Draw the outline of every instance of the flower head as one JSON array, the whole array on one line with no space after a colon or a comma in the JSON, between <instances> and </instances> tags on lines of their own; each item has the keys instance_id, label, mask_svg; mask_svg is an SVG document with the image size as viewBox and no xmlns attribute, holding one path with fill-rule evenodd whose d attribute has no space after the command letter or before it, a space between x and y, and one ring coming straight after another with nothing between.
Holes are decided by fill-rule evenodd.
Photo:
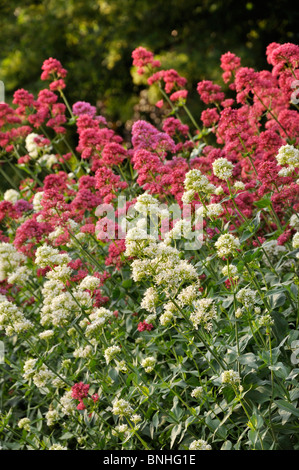
<instances>
[{"instance_id":1,"label":"flower head","mask_svg":"<svg viewBox=\"0 0 299 470\"><path fill-rule=\"evenodd\" d=\"M231 254L235 254L236 250L240 249L240 243L239 239L235 237L231 234L223 234L221 235L220 235L216 243L215 244L216 250L217 248L217 253L219 257L226 257Z\"/></svg>"},{"instance_id":2,"label":"flower head","mask_svg":"<svg viewBox=\"0 0 299 470\"><path fill-rule=\"evenodd\" d=\"M214 161L212 165L213 169L214 175L221 179L225 180L229 179L232 175L233 169L233 165L230 161L225 158L218 158L218 159Z\"/></svg>"},{"instance_id":3,"label":"flower head","mask_svg":"<svg viewBox=\"0 0 299 470\"><path fill-rule=\"evenodd\" d=\"M156 359L152 356L149 356L147 357L141 361L141 365L145 370L147 373L152 372L154 368L156 363Z\"/></svg>"},{"instance_id":4,"label":"flower head","mask_svg":"<svg viewBox=\"0 0 299 470\"><path fill-rule=\"evenodd\" d=\"M195 440L190 444L189 449L190 450L212 450L211 446L205 441L201 439L197 440Z\"/></svg>"}]
</instances>

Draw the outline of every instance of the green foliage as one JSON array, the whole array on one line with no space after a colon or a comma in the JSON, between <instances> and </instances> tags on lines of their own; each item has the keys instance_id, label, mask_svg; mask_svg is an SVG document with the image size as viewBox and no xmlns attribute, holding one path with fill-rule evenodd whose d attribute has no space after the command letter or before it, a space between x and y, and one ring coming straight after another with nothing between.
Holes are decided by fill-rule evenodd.
<instances>
[{"instance_id":1,"label":"green foliage","mask_svg":"<svg viewBox=\"0 0 299 470\"><path fill-rule=\"evenodd\" d=\"M162 66L172 66L188 79L190 93L198 81L205 78L220 80L219 62L221 54L230 50L243 58L243 66L265 67L265 47L270 42L296 42L298 38L298 15L287 1L273 2L242 2L231 0L225 2L206 0L200 2L193 0L157 0L153 1L145 0L68 0L25 0L21 2L12 0L0 2L1 49L0 54L0 79L5 82L8 101L16 89L22 87L36 93L42 86L39 79L41 62L49 57L55 57L69 70L68 90L70 101L85 100L98 105L99 110L119 126L132 117L134 105L138 103L139 85L132 83L130 72L132 50L139 46L145 46L154 51L162 60ZM200 110L193 110L197 116Z\"/></svg>"}]
</instances>

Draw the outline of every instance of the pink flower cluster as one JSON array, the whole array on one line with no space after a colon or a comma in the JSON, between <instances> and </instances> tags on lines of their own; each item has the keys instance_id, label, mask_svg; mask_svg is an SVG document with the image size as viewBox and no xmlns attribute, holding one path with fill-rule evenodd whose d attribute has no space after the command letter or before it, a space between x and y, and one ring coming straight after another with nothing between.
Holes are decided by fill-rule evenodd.
<instances>
[{"instance_id":1,"label":"pink flower cluster","mask_svg":"<svg viewBox=\"0 0 299 470\"><path fill-rule=\"evenodd\" d=\"M141 75L145 73L145 69L147 65L153 68L160 67L161 64L159 60L155 60L154 57L153 53L149 51L143 47L138 47L132 52L133 64L133 65L137 67L137 73Z\"/></svg>"},{"instance_id":2,"label":"pink flower cluster","mask_svg":"<svg viewBox=\"0 0 299 470\"><path fill-rule=\"evenodd\" d=\"M89 384L85 384L81 382L74 384L72 387L72 398L80 401L77 407L78 410L82 410L86 409L83 399L87 397L88 395L89 390L90 386Z\"/></svg>"},{"instance_id":3,"label":"pink flower cluster","mask_svg":"<svg viewBox=\"0 0 299 470\"><path fill-rule=\"evenodd\" d=\"M288 224L287 207L299 211L298 167L294 167L290 174L283 177L275 156L281 147L287 144L299 146L299 113L290 101L293 81L299 78L299 46L273 43L267 47L267 59L273 70L256 71L252 68L241 66L241 60L230 51L220 58L223 81L222 85L204 79L196 85L200 100L207 106L200 114L201 123L195 127L187 111L187 81L177 70L159 70L160 64L149 51L141 47L133 51L133 63L141 74L149 73L148 85L160 84L163 97L163 107L167 113L159 128L144 120L138 120L132 125L131 138L126 142L109 127L104 117L97 115L96 107L80 100L71 108L61 101L63 84L67 73L59 61L51 58L43 64L42 79L51 81L49 87L40 91L36 98L24 89L15 91L12 106L0 102L0 149L3 154L8 153L31 174L19 184L20 197L15 203L4 199L0 203L0 240L6 242L10 240L18 251L33 259L37 248L45 242L64 252L72 239L72 227L76 227L78 237L99 244L104 253L100 286L92 294L93 305L100 306L110 302L108 284L113 273L119 273L125 262L123 254L126 248L120 227L112 222L106 214L97 212L97 207L106 205L115 209L118 195L125 195L129 200L123 210L129 209L141 192L148 191L161 202L174 201L181 205L186 173L197 168L223 193L211 195L211 203L223 203L223 213L219 216L226 223L233 219L230 228L235 228L243 222L237 211L248 219L256 213L256 203L264 196L270 197L272 206L283 229L279 235L278 243L286 244L294 231ZM31 133L37 133L34 143L42 153L58 139L62 147L66 137L66 125L73 125L78 139L76 149L71 151L68 145L55 153L57 161L44 177L25 149L25 139ZM74 270L68 283L78 283L95 270L92 265L76 258L69 265ZM230 185L213 174L213 163L220 158L226 158L234 165ZM81 406L90 386L80 383L73 386L73 394ZM277 229L278 220L272 225L263 224L258 234L260 240L266 239L268 231ZM137 331L150 331L154 325L139 321ZM234 183L243 183L235 190L234 200L228 198ZM213 237L216 232L205 224L206 236ZM121 209L115 210L115 221L122 213ZM40 207L36 208L36 200L41 192ZM59 233L56 237L50 236L57 228ZM44 276L47 270L39 270L39 274ZM51 142L47 130L54 137Z\"/></svg>"}]
</instances>

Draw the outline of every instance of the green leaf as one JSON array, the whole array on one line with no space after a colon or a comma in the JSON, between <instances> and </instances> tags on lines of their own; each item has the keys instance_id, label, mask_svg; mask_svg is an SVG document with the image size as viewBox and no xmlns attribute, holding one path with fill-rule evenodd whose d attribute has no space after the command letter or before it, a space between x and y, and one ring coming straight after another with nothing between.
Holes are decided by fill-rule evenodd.
<instances>
[{"instance_id":1,"label":"green leaf","mask_svg":"<svg viewBox=\"0 0 299 470\"><path fill-rule=\"evenodd\" d=\"M108 372L108 374L114 382L118 381L118 374L119 376L117 369L113 368L110 368Z\"/></svg>"},{"instance_id":2,"label":"green leaf","mask_svg":"<svg viewBox=\"0 0 299 470\"><path fill-rule=\"evenodd\" d=\"M232 445L231 441L226 440L223 444L220 450L230 450L232 449Z\"/></svg>"},{"instance_id":3,"label":"green leaf","mask_svg":"<svg viewBox=\"0 0 299 470\"><path fill-rule=\"evenodd\" d=\"M170 448L172 448L175 441L178 435L181 433L182 429L182 423L180 423L178 424L173 426L171 433L171 437Z\"/></svg>"},{"instance_id":4,"label":"green leaf","mask_svg":"<svg viewBox=\"0 0 299 470\"><path fill-rule=\"evenodd\" d=\"M246 353L239 357L239 360L240 364L249 366L249 367L254 369L258 369L257 359L255 355L252 353Z\"/></svg>"},{"instance_id":5,"label":"green leaf","mask_svg":"<svg viewBox=\"0 0 299 470\"><path fill-rule=\"evenodd\" d=\"M132 279L127 279L122 282L122 286L126 289L130 288L132 285L132 281L133 283Z\"/></svg>"},{"instance_id":6,"label":"green leaf","mask_svg":"<svg viewBox=\"0 0 299 470\"><path fill-rule=\"evenodd\" d=\"M67 432L62 435L60 437L61 440L66 440L70 439L74 437L73 433L69 432Z\"/></svg>"},{"instance_id":7,"label":"green leaf","mask_svg":"<svg viewBox=\"0 0 299 470\"><path fill-rule=\"evenodd\" d=\"M278 293L268 293L269 299L270 299L271 307L274 309L279 307L283 305L286 301L286 295L282 292Z\"/></svg>"},{"instance_id":8,"label":"green leaf","mask_svg":"<svg viewBox=\"0 0 299 470\"><path fill-rule=\"evenodd\" d=\"M271 206L271 196L269 195L265 195L263 198L258 201L255 201L253 204L260 209L266 208Z\"/></svg>"},{"instance_id":9,"label":"green leaf","mask_svg":"<svg viewBox=\"0 0 299 470\"><path fill-rule=\"evenodd\" d=\"M281 420L281 424L284 425L285 425L288 420L289 420L292 415L292 413L290 412L288 412L282 409L279 409L278 412L282 419Z\"/></svg>"},{"instance_id":10,"label":"green leaf","mask_svg":"<svg viewBox=\"0 0 299 470\"><path fill-rule=\"evenodd\" d=\"M276 365L270 366L269 365L269 369L274 371L275 372L275 376L285 379L288 377L290 370L286 368L286 367L282 362L278 362Z\"/></svg>"},{"instance_id":11,"label":"green leaf","mask_svg":"<svg viewBox=\"0 0 299 470\"><path fill-rule=\"evenodd\" d=\"M274 402L276 403L276 405L281 409L292 414L297 417L299 417L299 409L295 408L292 404L284 400L278 400Z\"/></svg>"},{"instance_id":12,"label":"green leaf","mask_svg":"<svg viewBox=\"0 0 299 470\"><path fill-rule=\"evenodd\" d=\"M255 447L258 439L258 432L254 430L249 430L248 435L248 437L252 445Z\"/></svg>"},{"instance_id":13,"label":"green leaf","mask_svg":"<svg viewBox=\"0 0 299 470\"><path fill-rule=\"evenodd\" d=\"M159 425L159 411L157 411L154 415L152 419L152 423L156 430L157 430L157 429Z\"/></svg>"},{"instance_id":14,"label":"green leaf","mask_svg":"<svg viewBox=\"0 0 299 470\"><path fill-rule=\"evenodd\" d=\"M113 290L112 295L113 300L118 299L120 296L120 289L117 287Z\"/></svg>"}]
</instances>

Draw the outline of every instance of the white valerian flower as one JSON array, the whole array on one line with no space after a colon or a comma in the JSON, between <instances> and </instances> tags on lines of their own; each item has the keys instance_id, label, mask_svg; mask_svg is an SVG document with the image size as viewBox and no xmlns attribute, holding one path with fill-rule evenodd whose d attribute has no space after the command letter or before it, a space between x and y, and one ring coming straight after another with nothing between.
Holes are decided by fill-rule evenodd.
<instances>
[{"instance_id":1,"label":"white valerian flower","mask_svg":"<svg viewBox=\"0 0 299 470\"><path fill-rule=\"evenodd\" d=\"M153 371L156 363L156 359L153 356L149 356L145 358L141 361L141 366L144 368L147 373L149 373Z\"/></svg>"},{"instance_id":2,"label":"white valerian flower","mask_svg":"<svg viewBox=\"0 0 299 470\"><path fill-rule=\"evenodd\" d=\"M61 363L62 368L67 368L67 369L71 366L72 362L70 359L64 359Z\"/></svg>"},{"instance_id":3,"label":"white valerian flower","mask_svg":"<svg viewBox=\"0 0 299 470\"><path fill-rule=\"evenodd\" d=\"M18 268L8 276L7 280L9 284L14 284L25 285L29 278L29 271L27 267L26 266L22 266Z\"/></svg>"},{"instance_id":4,"label":"white valerian flower","mask_svg":"<svg viewBox=\"0 0 299 470\"><path fill-rule=\"evenodd\" d=\"M249 288L243 288L237 293L236 298L244 307L248 309L252 309L259 299L258 300L258 295L257 291L255 291Z\"/></svg>"},{"instance_id":5,"label":"white valerian flower","mask_svg":"<svg viewBox=\"0 0 299 470\"><path fill-rule=\"evenodd\" d=\"M233 186L234 189L238 191L239 190L244 190L245 188L245 184L241 181L236 181Z\"/></svg>"},{"instance_id":6,"label":"white valerian flower","mask_svg":"<svg viewBox=\"0 0 299 470\"><path fill-rule=\"evenodd\" d=\"M258 323L259 327L268 327L273 325L274 323L274 321L270 314L266 314L261 316L257 319L257 325Z\"/></svg>"},{"instance_id":7,"label":"white valerian flower","mask_svg":"<svg viewBox=\"0 0 299 470\"><path fill-rule=\"evenodd\" d=\"M50 324L57 326L62 326L67 325L72 317L77 313L77 314L81 312L81 307L76 300L75 295L75 291L71 292L65 291L63 283L59 280L55 280L51 279L45 283L42 292L44 296L44 302L41 311L41 319L40 321L43 326Z\"/></svg>"},{"instance_id":8,"label":"white valerian flower","mask_svg":"<svg viewBox=\"0 0 299 470\"><path fill-rule=\"evenodd\" d=\"M51 386L52 386L58 389L61 388L63 388L64 390L66 383L66 377L64 376L60 376L62 377L53 377L52 381L51 382Z\"/></svg>"},{"instance_id":9,"label":"white valerian flower","mask_svg":"<svg viewBox=\"0 0 299 470\"><path fill-rule=\"evenodd\" d=\"M182 239L182 237L187 239L189 238L191 233L192 233L192 229L191 220L182 219L177 221L176 221L173 227L169 232L165 234L165 244L169 244L168 240L173 240Z\"/></svg>"},{"instance_id":10,"label":"white valerian flower","mask_svg":"<svg viewBox=\"0 0 299 470\"><path fill-rule=\"evenodd\" d=\"M23 313L16 305L9 301L8 301L4 296L0 298L0 330L4 329L7 336L11 336L15 334L19 334L31 329L33 325L30 321L26 319Z\"/></svg>"},{"instance_id":11,"label":"white valerian flower","mask_svg":"<svg viewBox=\"0 0 299 470\"><path fill-rule=\"evenodd\" d=\"M87 310L91 309L92 307L92 299L91 294L87 291L82 291L82 290L78 288L74 288L72 291L72 295L75 300L76 303L83 307Z\"/></svg>"},{"instance_id":12,"label":"white valerian flower","mask_svg":"<svg viewBox=\"0 0 299 470\"><path fill-rule=\"evenodd\" d=\"M182 289L180 293L177 298L178 304L182 307L187 305L191 305L193 301L194 301L202 294L199 290L199 286L196 282L195 284L191 284L188 286Z\"/></svg>"},{"instance_id":13,"label":"white valerian flower","mask_svg":"<svg viewBox=\"0 0 299 470\"><path fill-rule=\"evenodd\" d=\"M288 165L292 166L296 168L299 167L299 150L297 149L292 145L287 144L281 147L276 157L277 163L281 166Z\"/></svg>"},{"instance_id":14,"label":"white valerian flower","mask_svg":"<svg viewBox=\"0 0 299 470\"><path fill-rule=\"evenodd\" d=\"M165 263L165 265L161 264L155 275L154 281L156 285L165 287L168 291L175 290L177 286L181 283L188 282L194 282L197 278L197 274L196 270L193 265L189 263L185 260L181 260L177 263L172 263L174 262L170 260Z\"/></svg>"},{"instance_id":15,"label":"white valerian flower","mask_svg":"<svg viewBox=\"0 0 299 470\"><path fill-rule=\"evenodd\" d=\"M190 319L194 326L196 330L200 324L204 329L210 330L212 326L212 320L216 318L217 314L217 310L215 305L213 299L209 298L204 298L194 302L194 307L195 311L190 314Z\"/></svg>"},{"instance_id":16,"label":"white valerian flower","mask_svg":"<svg viewBox=\"0 0 299 470\"><path fill-rule=\"evenodd\" d=\"M290 219L289 224L289 225L297 231L299 232L299 213L295 213L297 214L293 214Z\"/></svg>"},{"instance_id":17,"label":"white valerian flower","mask_svg":"<svg viewBox=\"0 0 299 470\"><path fill-rule=\"evenodd\" d=\"M56 226L55 230L49 233L48 237L52 242L56 241L59 237L63 236L66 234L72 234L76 233L75 237L77 239L75 240L83 241L86 236L86 234L82 233L77 233L79 229L79 224L70 218L65 225L61 226ZM76 241L73 240L72 236L71 239L67 242L67 246L70 247L76 246Z\"/></svg>"},{"instance_id":18,"label":"white valerian flower","mask_svg":"<svg viewBox=\"0 0 299 470\"><path fill-rule=\"evenodd\" d=\"M238 270L236 266L231 264L228 266L224 266L222 269L222 273L223 275L228 277L233 280L237 280L239 276L238 274Z\"/></svg>"},{"instance_id":19,"label":"white valerian flower","mask_svg":"<svg viewBox=\"0 0 299 470\"><path fill-rule=\"evenodd\" d=\"M18 421L18 427L21 429L23 429L27 431L30 431L30 419L28 418L23 418Z\"/></svg>"},{"instance_id":20,"label":"white valerian flower","mask_svg":"<svg viewBox=\"0 0 299 470\"><path fill-rule=\"evenodd\" d=\"M49 233L48 238L51 242L55 241L57 238L65 234L65 228L61 226L57 226L53 231Z\"/></svg>"},{"instance_id":21,"label":"white valerian flower","mask_svg":"<svg viewBox=\"0 0 299 470\"><path fill-rule=\"evenodd\" d=\"M159 295L165 295L168 299L173 295L177 296L178 287L194 284L198 281L198 274L196 268L189 262L182 258L183 253L166 242L153 239L149 240L146 236L145 231L139 227L134 229L139 232L139 236L135 241L132 233L126 240L127 249L125 254L136 257L131 264L132 272L132 277L135 282L139 282L146 279L152 283L152 287L147 290L142 301L141 307L145 309L155 316L156 309L159 304ZM160 324L165 325L173 319L173 311L166 311L160 318ZM182 296L180 301L184 301ZM188 293L190 298L191 292Z\"/></svg>"},{"instance_id":22,"label":"white valerian flower","mask_svg":"<svg viewBox=\"0 0 299 470\"><path fill-rule=\"evenodd\" d=\"M208 218L213 219L218 218L223 212L223 208L221 204L217 203L213 203L206 206L207 212L207 214L206 214Z\"/></svg>"},{"instance_id":23,"label":"white valerian flower","mask_svg":"<svg viewBox=\"0 0 299 470\"><path fill-rule=\"evenodd\" d=\"M59 444L54 444L47 450L58 451L64 451L68 450L67 447L62 446Z\"/></svg>"},{"instance_id":24,"label":"white valerian flower","mask_svg":"<svg viewBox=\"0 0 299 470\"><path fill-rule=\"evenodd\" d=\"M82 318L84 319L80 320L79 324L80 328L85 329L89 323L90 323L88 318ZM74 332L70 330L72 330L72 328L70 328L68 333L71 337L73 334L77 335L75 334L77 333L76 328Z\"/></svg>"},{"instance_id":25,"label":"white valerian flower","mask_svg":"<svg viewBox=\"0 0 299 470\"><path fill-rule=\"evenodd\" d=\"M139 196L137 198L134 208L136 211L146 216L149 213L153 215L155 214L159 214L159 201L149 194L145 192Z\"/></svg>"},{"instance_id":26,"label":"white valerian flower","mask_svg":"<svg viewBox=\"0 0 299 470\"><path fill-rule=\"evenodd\" d=\"M212 163L213 171L214 175L221 179L226 180L228 180L232 175L233 170L233 166L232 162L231 162L225 158L219 158Z\"/></svg>"},{"instance_id":27,"label":"white valerian flower","mask_svg":"<svg viewBox=\"0 0 299 470\"><path fill-rule=\"evenodd\" d=\"M46 273L46 278L52 280L57 280L63 282L65 282L70 279L71 273L72 273L72 269L66 265L62 265L60 266L56 266Z\"/></svg>"},{"instance_id":28,"label":"white valerian flower","mask_svg":"<svg viewBox=\"0 0 299 470\"><path fill-rule=\"evenodd\" d=\"M280 170L279 169L278 175L281 177L287 177L291 176L295 168L294 166L288 166L290 167L285 167Z\"/></svg>"},{"instance_id":29,"label":"white valerian flower","mask_svg":"<svg viewBox=\"0 0 299 470\"><path fill-rule=\"evenodd\" d=\"M80 232L80 231L75 234L74 233L66 244L68 248L78 248L78 244L85 244L88 238L88 234L83 232Z\"/></svg>"},{"instance_id":30,"label":"white valerian flower","mask_svg":"<svg viewBox=\"0 0 299 470\"><path fill-rule=\"evenodd\" d=\"M80 282L79 287L79 289L84 290L86 289L92 292L99 287L101 280L98 278L94 276L88 275Z\"/></svg>"},{"instance_id":31,"label":"white valerian flower","mask_svg":"<svg viewBox=\"0 0 299 470\"><path fill-rule=\"evenodd\" d=\"M217 188L216 186L215 193L216 195L220 195L224 194L224 188L223 190L222 186L218 186Z\"/></svg>"},{"instance_id":32,"label":"white valerian flower","mask_svg":"<svg viewBox=\"0 0 299 470\"><path fill-rule=\"evenodd\" d=\"M149 324L154 322L156 320L157 316L156 314L152 314L148 315L145 319L145 322Z\"/></svg>"},{"instance_id":33,"label":"white valerian flower","mask_svg":"<svg viewBox=\"0 0 299 470\"><path fill-rule=\"evenodd\" d=\"M202 193L208 195L213 194L215 191L215 186L211 183L209 181L207 177L201 173L201 171L197 169L193 169L186 173L185 177L184 186L186 191L192 191L195 193Z\"/></svg>"},{"instance_id":34,"label":"white valerian flower","mask_svg":"<svg viewBox=\"0 0 299 470\"><path fill-rule=\"evenodd\" d=\"M244 308L242 308L238 307L235 311L235 317L237 318L241 318L244 312Z\"/></svg>"},{"instance_id":35,"label":"white valerian flower","mask_svg":"<svg viewBox=\"0 0 299 470\"><path fill-rule=\"evenodd\" d=\"M193 190L189 190L184 192L181 199L184 204L189 204L194 200L195 194L196 192Z\"/></svg>"},{"instance_id":36,"label":"white valerian flower","mask_svg":"<svg viewBox=\"0 0 299 470\"><path fill-rule=\"evenodd\" d=\"M154 248L156 244L156 240L154 236L147 233L145 229L138 227L134 227L129 229L127 233L125 242L126 246L125 256L132 257L137 256L147 247Z\"/></svg>"},{"instance_id":37,"label":"white valerian flower","mask_svg":"<svg viewBox=\"0 0 299 470\"><path fill-rule=\"evenodd\" d=\"M67 264L72 260L67 253L62 253L60 254L58 249L52 247L46 244L45 244L38 247L35 254L35 263L42 268L49 266L56 265L62 266L61 265Z\"/></svg>"},{"instance_id":38,"label":"white valerian flower","mask_svg":"<svg viewBox=\"0 0 299 470\"><path fill-rule=\"evenodd\" d=\"M47 340L53 337L54 335L54 331L52 330L46 330L44 331L39 334L39 338L42 339Z\"/></svg>"},{"instance_id":39,"label":"white valerian flower","mask_svg":"<svg viewBox=\"0 0 299 470\"><path fill-rule=\"evenodd\" d=\"M125 434L130 433L130 430L127 424L120 424L122 425L117 425L112 431L112 435L116 437L120 434L127 433Z\"/></svg>"},{"instance_id":40,"label":"white valerian flower","mask_svg":"<svg viewBox=\"0 0 299 470\"><path fill-rule=\"evenodd\" d=\"M160 323L162 326L166 326L173 321L174 317L173 313L169 312L164 312L160 317Z\"/></svg>"},{"instance_id":41,"label":"white valerian flower","mask_svg":"<svg viewBox=\"0 0 299 470\"><path fill-rule=\"evenodd\" d=\"M38 212L42 210L43 208L41 204L41 201L43 197L44 193L43 191L40 191L35 193L32 201L33 207L34 212Z\"/></svg>"},{"instance_id":42,"label":"white valerian flower","mask_svg":"<svg viewBox=\"0 0 299 470\"><path fill-rule=\"evenodd\" d=\"M240 243L239 239L235 237L231 234L223 234L221 235L220 235L216 243L215 244L216 250L217 248L217 253L219 257L225 257L231 254L234 254L236 250L240 249Z\"/></svg>"},{"instance_id":43,"label":"white valerian flower","mask_svg":"<svg viewBox=\"0 0 299 470\"><path fill-rule=\"evenodd\" d=\"M118 346L113 345L105 350L104 355L107 364L108 364L112 361L117 354L121 352L121 348Z\"/></svg>"},{"instance_id":44,"label":"white valerian flower","mask_svg":"<svg viewBox=\"0 0 299 470\"><path fill-rule=\"evenodd\" d=\"M75 401L72 397L72 390L67 390L64 394L60 399L59 408L60 408L62 413L68 416L74 414L77 410L77 406Z\"/></svg>"},{"instance_id":45,"label":"white valerian flower","mask_svg":"<svg viewBox=\"0 0 299 470\"><path fill-rule=\"evenodd\" d=\"M125 362L125 360L123 360L119 362L115 361L117 362L117 366L119 370L120 371L124 373L127 373L128 372L128 368Z\"/></svg>"},{"instance_id":46,"label":"white valerian flower","mask_svg":"<svg viewBox=\"0 0 299 470\"><path fill-rule=\"evenodd\" d=\"M27 359L23 367L23 378L26 380L28 380L34 376L36 369L36 367L37 359L29 358L31 359Z\"/></svg>"},{"instance_id":47,"label":"white valerian flower","mask_svg":"<svg viewBox=\"0 0 299 470\"><path fill-rule=\"evenodd\" d=\"M53 385L54 373L50 370L43 364L34 374L33 379L34 384L39 388L43 388L50 384Z\"/></svg>"},{"instance_id":48,"label":"white valerian flower","mask_svg":"<svg viewBox=\"0 0 299 470\"><path fill-rule=\"evenodd\" d=\"M155 288L151 287L145 291L141 304L141 308L142 308L148 311L148 312L155 313L157 305L158 305L159 301L159 295Z\"/></svg>"},{"instance_id":49,"label":"white valerian flower","mask_svg":"<svg viewBox=\"0 0 299 470\"><path fill-rule=\"evenodd\" d=\"M20 200L20 193L17 191L13 189L9 189L7 190L6 190L3 197L5 201L8 201L14 204L19 198Z\"/></svg>"},{"instance_id":50,"label":"white valerian flower","mask_svg":"<svg viewBox=\"0 0 299 470\"><path fill-rule=\"evenodd\" d=\"M39 137L39 134L35 133L31 133L27 135L25 141L25 146L28 153L32 158L37 158L39 154L40 148L36 142L35 143L35 139Z\"/></svg>"},{"instance_id":51,"label":"white valerian flower","mask_svg":"<svg viewBox=\"0 0 299 470\"><path fill-rule=\"evenodd\" d=\"M123 399L115 399L112 403L113 407L112 409L112 413L121 417L126 416L132 415L133 411L133 409L130 403L127 401Z\"/></svg>"},{"instance_id":52,"label":"white valerian flower","mask_svg":"<svg viewBox=\"0 0 299 470\"><path fill-rule=\"evenodd\" d=\"M113 317L113 312L103 307L101 307L93 311L89 316L90 322L91 323L87 325L85 332L87 336L91 336L92 334L96 334L110 318Z\"/></svg>"},{"instance_id":53,"label":"white valerian flower","mask_svg":"<svg viewBox=\"0 0 299 470\"><path fill-rule=\"evenodd\" d=\"M58 163L59 160L55 154L45 154L39 158L38 161L41 165L45 165L48 169L51 169L54 164Z\"/></svg>"},{"instance_id":54,"label":"white valerian flower","mask_svg":"<svg viewBox=\"0 0 299 470\"><path fill-rule=\"evenodd\" d=\"M206 206L202 206L197 209L195 214L199 217L206 217L211 219L215 219L219 217L223 212L223 208L221 204L217 203L213 203Z\"/></svg>"},{"instance_id":55,"label":"white valerian flower","mask_svg":"<svg viewBox=\"0 0 299 470\"><path fill-rule=\"evenodd\" d=\"M58 411L51 408L50 408L48 412L45 415L46 420L47 424L49 427L54 425L59 419L59 415Z\"/></svg>"},{"instance_id":56,"label":"white valerian flower","mask_svg":"<svg viewBox=\"0 0 299 470\"><path fill-rule=\"evenodd\" d=\"M294 236L292 240L292 244L293 248L297 249L298 247L299 249L299 232L297 232Z\"/></svg>"},{"instance_id":57,"label":"white valerian flower","mask_svg":"<svg viewBox=\"0 0 299 470\"><path fill-rule=\"evenodd\" d=\"M240 378L239 373L233 370L227 370L221 373L221 381L223 384L227 384L234 385L240 382Z\"/></svg>"},{"instance_id":58,"label":"white valerian flower","mask_svg":"<svg viewBox=\"0 0 299 470\"><path fill-rule=\"evenodd\" d=\"M163 309L164 307L164 313L165 315L169 315L172 318L179 313L179 310L175 304L171 301L164 303Z\"/></svg>"},{"instance_id":59,"label":"white valerian flower","mask_svg":"<svg viewBox=\"0 0 299 470\"><path fill-rule=\"evenodd\" d=\"M205 441L201 439L197 440L195 440L190 444L189 449L190 450L212 450L212 447Z\"/></svg>"},{"instance_id":60,"label":"white valerian flower","mask_svg":"<svg viewBox=\"0 0 299 470\"><path fill-rule=\"evenodd\" d=\"M92 346L90 345L85 346L87 347L80 347L75 350L74 349L73 355L74 357L79 358L87 358L91 356L92 354Z\"/></svg>"},{"instance_id":61,"label":"white valerian flower","mask_svg":"<svg viewBox=\"0 0 299 470\"><path fill-rule=\"evenodd\" d=\"M23 266L27 259L23 253L19 253L11 243L5 242L0 242L0 281L6 280L10 275L13 284L15 278L17 283L18 274L20 281L28 279L29 275L27 277L23 269L21 270L19 269Z\"/></svg>"},{"instance_id":62,"label":"white valerian flower","mask_svg":"<svg viewBox=\"0 0 299 470\"><path fill-rule=\"evenodd\" d=\"M200 399L202 398L204 394L204 390L202 386L200 386L196 387L196 388L192 390L191 395L193 398Z\"/></svg>"},{"instance_id":63,"label":"white valerian flower","mask_svg":"<svg viewBox=\"0 0 299 470\"><path fill-rule=\"evenodd\" d=\"M132 267L132 277L135 282L137 282L145 278L150 276L152 273L152 265L151 260L146 259L142 260L136 259L132 262L131 269Z\"/></svg>"},{"instance_id":64,"label":"white valerian flower","mask_svg":"<svg viewBox=\"0 0 299 470\"><path fill-rule=\"evenodd\" d=\"M142 419L140 415L138 414L133 414L130 418L130 419L135 425L135 426L142 421Z\"/></svg>"},{"instance_id":65,"label":"white valerian flower","mask_svg":"<svg viewBox=\"0 0 299 470\"><path fill-rule=\"evenodd\" d=\"M281 245L278 245L277 240L269 240L271 241L267 241L262 244L263 254L263 261L267 266L271 266L278 261L281 256L282 255L287 251L285 246Z\"/></svg>"}]
</instances>

